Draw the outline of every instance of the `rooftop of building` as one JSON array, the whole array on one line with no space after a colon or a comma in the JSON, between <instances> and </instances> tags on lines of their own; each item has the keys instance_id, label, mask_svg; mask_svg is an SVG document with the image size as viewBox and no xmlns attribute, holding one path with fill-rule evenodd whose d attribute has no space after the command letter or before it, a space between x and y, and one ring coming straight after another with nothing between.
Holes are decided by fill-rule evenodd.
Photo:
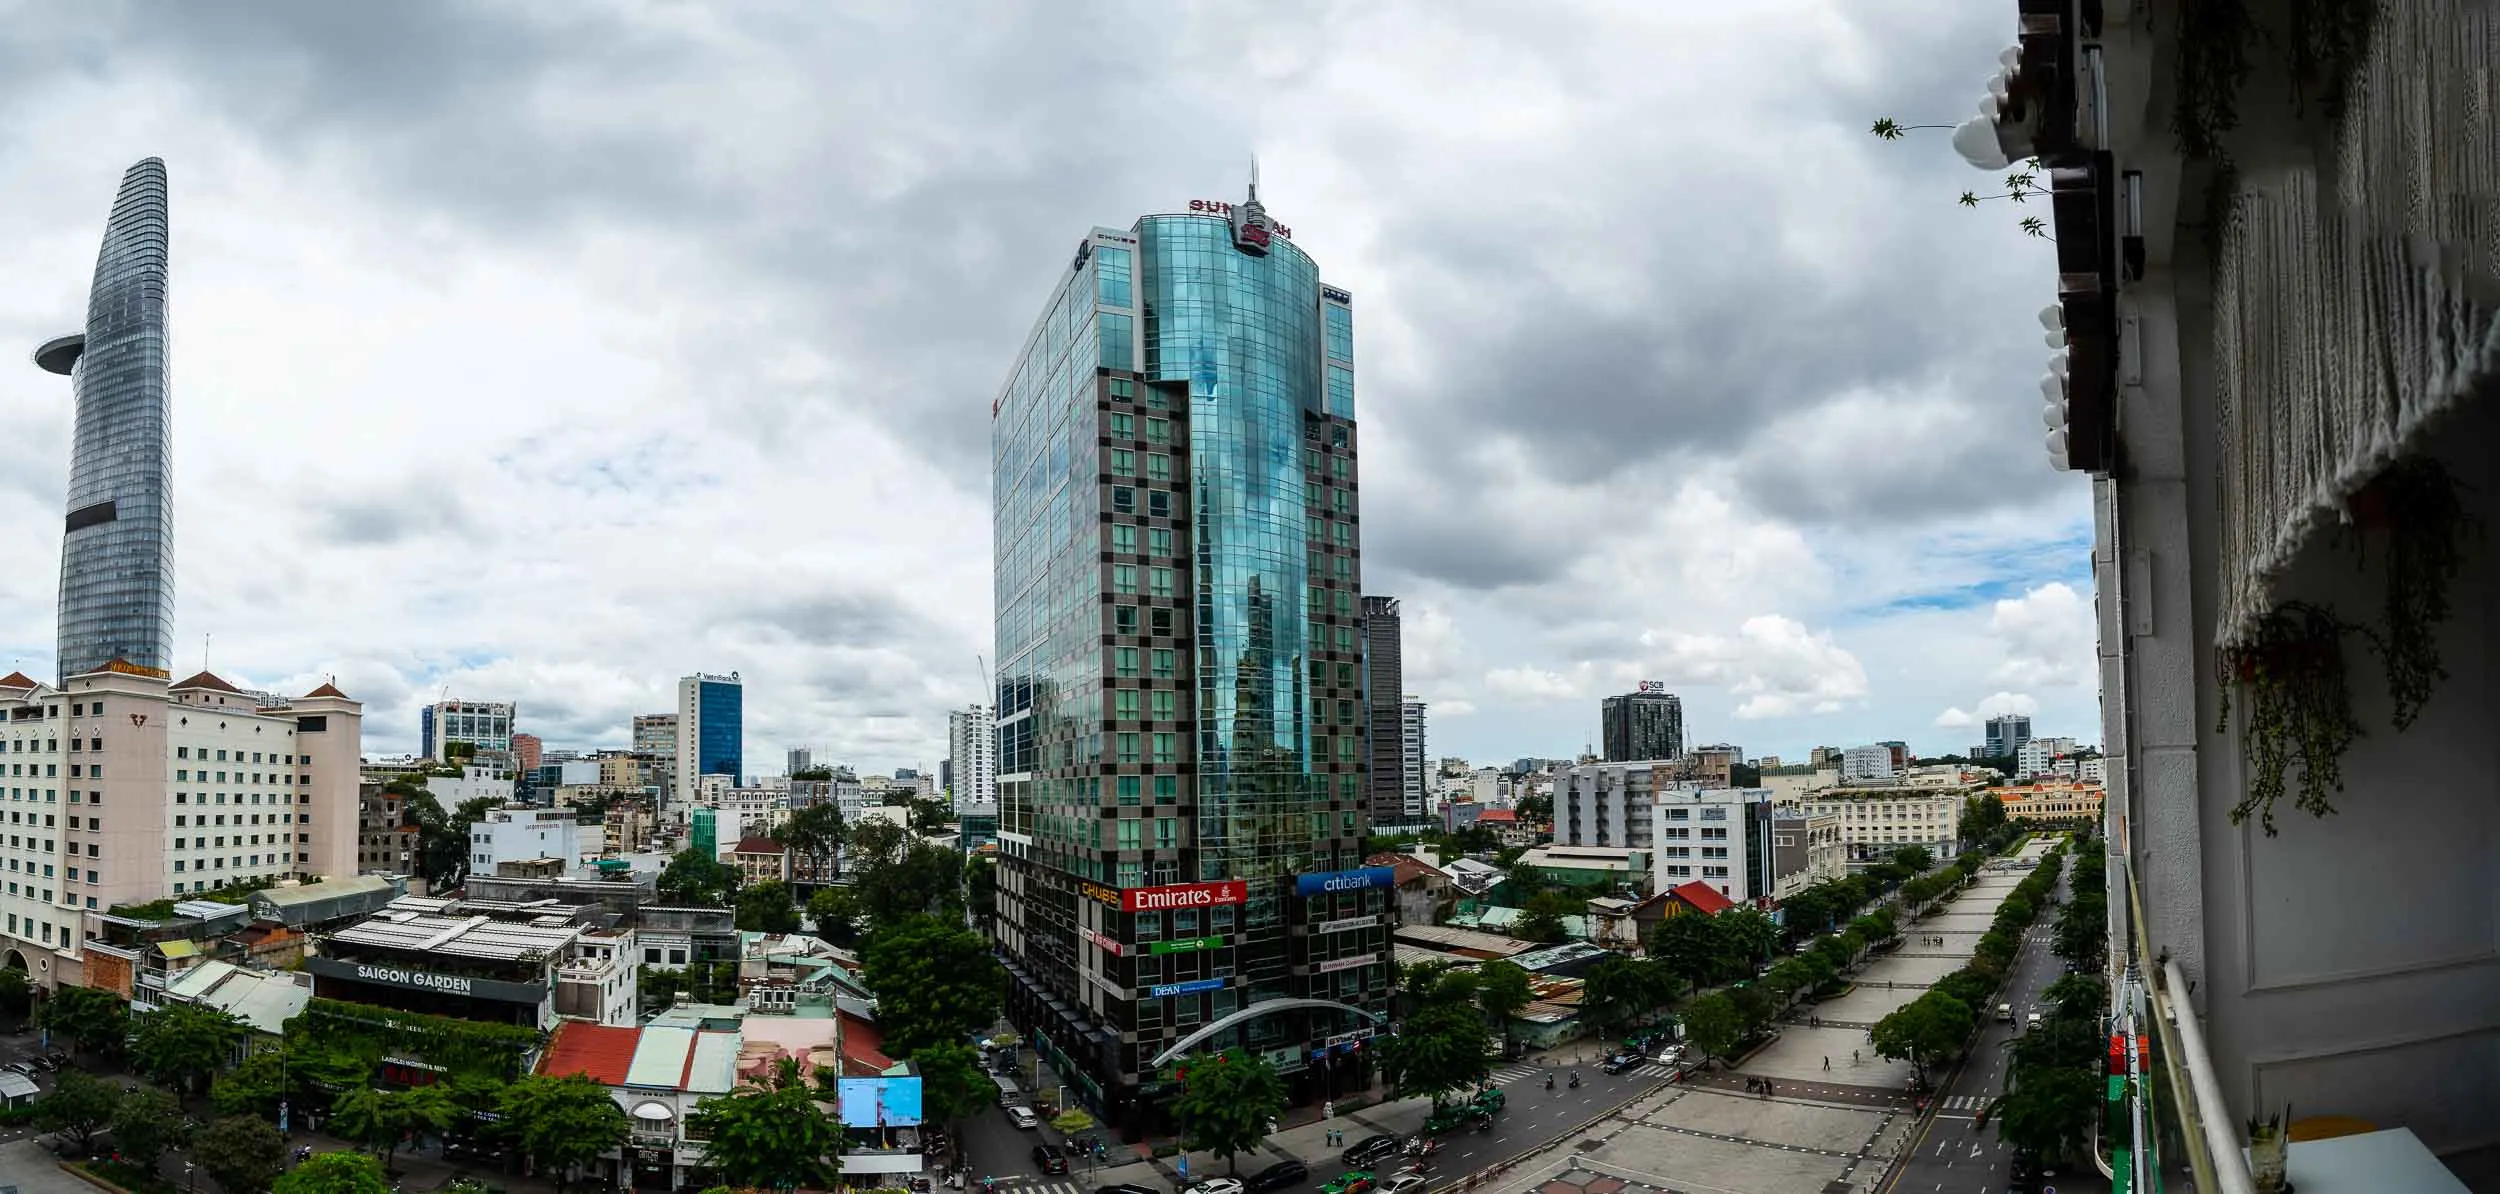
<instances>
[{"instance_id":1,"label":"rooftop of building","mask_svg":"<svg viewBox=\"0 0 2500 1194\"><path fill-rule=\"evenodd\" d=\"M1700 912L1713 915L1734 907L1734 901L1705 882L1696 880L1670 888L1668 894Z\"/></svg>"},{"instance_id":2,"label":"rooftop of building","mask_svg":"<svg viewBox=\"0 0 2500 1194\"><path fill-rule=\"evenodd\" d=\"M362 875L353 877L328 879L313 883L272 887L253 893L253 899L284 907L308 905L341 897L399 890L403 883L379 876Z\"/></svg>"},{"instance_id":3,"label":"rooftop of building","mask_svg":"<svg viewBox=\"0 0 2500 1194\"><path fill-rule=\"evenodd\" d=\"M779 841L770 837L761 835L753 835L742 838L733 848L733 854L783 854L788 852L786 845Z\"/></svg>"},{"instance_id":4,"label":"rooftop of building","mask_svg":"<svg viewBox=\"0 0 2500 1194\"><path fill-rule=\"evenodd\" d=\"M399 909L403 899L378 916L328 935L331 945L348 945L404 952L512 963L534 956L545 957L561 951L581 935L579 926L540 923L516 924L481 915L457 917Z\"/></svg>"},{"instance_id":5,"label":"rooftop of building","mask_svg":"<svg viewBox=\"0 0 2500 1194\"><path fill-rule=\"evenodd\" d=\"M582 1075L602 1085L699 1094L724 1094L735 1087L742 1040L740 1032L671 1025L622 1027L568 1021L558 1024L535 1072L546 1076Z\"/></svg>"},{"instance_id":6,"label":"rooftop of building","mask_svg":"<svg viewBox=\"0 0 2500 1194\"><path fill-rule=\"evenodd\" d=\"M211 960L182 972L168 983L167 992L172 998L213 1008L235 1017L259 1033L281 1035L286 1021L303 1012L311 997L311 989L286 972L246 969L226 962Z\"/></svg>"},{"instance_id":7,"label":"rooftop of building","mask_svg":"<svg viewBox=\"0 0 2500 1194\"><path fill-rule=\"evenodd\" d=\"M1536 949L1534 942L1493 933L1445 925L1404 925L1394 929L1394 941L1431 949L1445 956L1455 954L1475 960L1507 958Z\"/></svg>"}]
</instances>

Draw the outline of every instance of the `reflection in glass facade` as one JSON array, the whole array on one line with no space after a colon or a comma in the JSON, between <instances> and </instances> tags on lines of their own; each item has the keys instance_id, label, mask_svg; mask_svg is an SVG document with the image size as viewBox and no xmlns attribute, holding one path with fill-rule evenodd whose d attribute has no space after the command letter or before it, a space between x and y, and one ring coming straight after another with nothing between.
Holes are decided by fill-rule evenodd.
<instances>
[{"instance_id":1,"label":"reflection in glass facade","mask_svg":"<svg viewBox=\"0 0 2500 1194\"><path fill-rule=\"evenodd\" d=\"M131 167L122 180L98 259L83 338L64 337L38 351L38 365L72 376L76 407L58 609L57 667L63 678L96 669L115 659L158 670L169 668L174 577L170 499L170 379L167 342L168 226L166 173L162 161L150 157Z\"/></svg>"},{"instance_id":2,"label":"reflection in glass facade","mask_svg":"<svg viewBox=\"0 0 2500 1194\"><path fill-rule=\"evenodd\" d=\"M1358 868L1367 824L1350 296L1321 283L1317 266L1251 204L1192 204L1192 214L1147 216L1126 232L1097 228L1081 245L1011 369L993 410L1000 894L995 933L1014 980L1009 1013L1093 1106L1126 1131L1160 1130L1158 1054L1230 1015L1254 1012L1193 1048L1237 1045L1271 1053L1313 1102L1352 1080L1356 1058L1308 1059L1299 1043L1343 1034L1388 1002L1386 890L1309 892L1295 878ZM1344 1008L1256 1012L1271 1000L1327 998Z\"/></svg>"}]
</instances>

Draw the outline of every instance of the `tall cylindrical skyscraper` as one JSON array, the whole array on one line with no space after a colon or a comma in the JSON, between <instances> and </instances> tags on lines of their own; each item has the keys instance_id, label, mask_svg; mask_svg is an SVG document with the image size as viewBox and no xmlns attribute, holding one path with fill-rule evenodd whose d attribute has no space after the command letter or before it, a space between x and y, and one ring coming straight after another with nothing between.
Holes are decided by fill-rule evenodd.
<instances>
[{"instance_id":1,"label":"tall cylindrical skyscraper","mask_svg":"<svg viewBox=\"0 0 2500 1194\"><path fill-rule=\"evenodd\" d=\"M119 661L162 674L170 665L174 579L170 485L170 379L167 319L169 236L166 171L161 160L149 157L127 170L115 201L94 274L84 332L48 341L35 354L39 367L72 377L76 409L58 604L57 671L63 679Z\"/></svg>"}]
</instances>

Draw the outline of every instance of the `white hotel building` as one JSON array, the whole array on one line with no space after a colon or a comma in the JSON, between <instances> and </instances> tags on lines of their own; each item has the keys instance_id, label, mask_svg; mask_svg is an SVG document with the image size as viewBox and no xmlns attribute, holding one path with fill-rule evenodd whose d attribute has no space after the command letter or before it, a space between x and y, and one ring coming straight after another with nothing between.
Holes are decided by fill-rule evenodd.
<instances>
[{"instance_id":1,"label":"white hotel building","mask_svg":"<svg viewBox=\"0 0 2500 1194\"><path fill-rule=\"evenodd\" d=\"M362 705L327 683L300 698L269 704L206 672L178 682L118 663L51 688L18 673L0 677L0 867L0 964L24 967L41 988L84 981L84 942L95 935L90 918L120 905L184 896L242 882L357 874Z\"/></svg>"}]
</instances>

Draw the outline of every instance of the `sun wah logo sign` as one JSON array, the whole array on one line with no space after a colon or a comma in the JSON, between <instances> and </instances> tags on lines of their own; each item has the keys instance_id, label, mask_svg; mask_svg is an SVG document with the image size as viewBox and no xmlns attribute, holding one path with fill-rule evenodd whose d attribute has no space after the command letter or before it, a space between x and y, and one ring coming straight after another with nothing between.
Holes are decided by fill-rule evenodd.
<instances>
[{"instance_id":1,"label":"sun wah logo sign","mask_svg":"<svg viewBox=\"0 0 2500 1194\"><path fill-rule=\"evenodd\" d=\"M1216 200L1192 200L1188 206L1191 213L1225 216L1231 222L1236 248L1255 256L1266 256L1276 235L1291 239L1291 229L1268 218L1261 206L1254 203L1235 204Z\"/></svg>"}]
</instances>

